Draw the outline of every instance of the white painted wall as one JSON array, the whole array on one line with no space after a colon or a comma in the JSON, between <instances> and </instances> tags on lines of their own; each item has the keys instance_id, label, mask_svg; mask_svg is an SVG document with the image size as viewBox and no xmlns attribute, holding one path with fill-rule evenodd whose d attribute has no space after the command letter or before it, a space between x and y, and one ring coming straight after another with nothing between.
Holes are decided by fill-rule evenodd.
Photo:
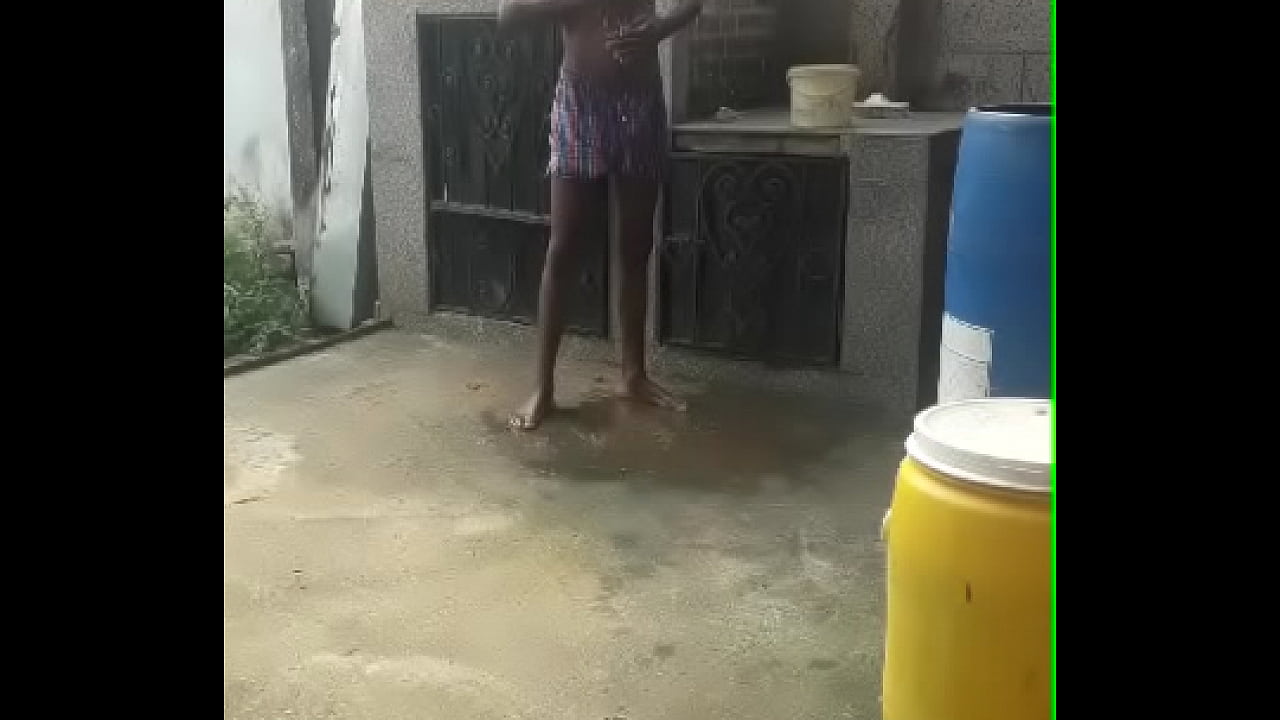
<instances>
[{"instance_id":1,"label":"white painted wall","mask_svg":"<svg viewBox=\"0 0 1280 720\"><path fill-rule=\"evenodd\" d=\"M325 141L322 145L319 216L320 220L312 260L311 294L313 317L319 325L336 328L350 328L353 321L362 199L369 123L366 87L366 70L361 0L339 0L335 5L335 22L339 28L331 53L329 91L325 109Z\"/></svg>"},{"instance_id":2,"label":"white painted wall","mask_svg":"<svg viewBox=\"0 0 1280 720\"><path fill-rule=\"evenodd\" d=\"M224 0L224 189L232 189L238 182L253 190L270 208L287 217L292 211L288 125L280 10L278 0Z\"/></svg>"}]
</instances>

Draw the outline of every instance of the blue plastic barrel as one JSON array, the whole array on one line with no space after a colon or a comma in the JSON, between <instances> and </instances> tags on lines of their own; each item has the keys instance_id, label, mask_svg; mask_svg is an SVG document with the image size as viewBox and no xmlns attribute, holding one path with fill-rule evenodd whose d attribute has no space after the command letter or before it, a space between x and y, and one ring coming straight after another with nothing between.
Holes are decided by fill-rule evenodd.
<instances>
[{"instance_id":1,"label":"blue plastic barrel","mask_svg":"<svg viewBox=\"0 0 1280 720\"><path fill-rule=\"evenodd\" d=\"M1051 187L1050 104L1019 104L986 106L969 110L963 123L955 179L948 246L938 394L940 402L991 396L1048 398L1050 389L1050 203Z\"/></svg>"}]
</instances>

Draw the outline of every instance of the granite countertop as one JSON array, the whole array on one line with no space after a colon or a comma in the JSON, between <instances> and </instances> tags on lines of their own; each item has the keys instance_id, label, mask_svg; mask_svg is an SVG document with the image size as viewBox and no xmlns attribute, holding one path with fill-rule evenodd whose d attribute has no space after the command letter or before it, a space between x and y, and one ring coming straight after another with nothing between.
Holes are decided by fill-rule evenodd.
<instances>
[{"instance_id":1,"label":"granite countertop","mask_svg":"<svg viewBox=\"0 0 1280 720\"><path fill-rule=\"evenodd\" d=\"M790 125L789 109L784 107L741 111L741 118L724 121L708 119L674 123L671 130L678 133L722 133L770 135L781 134L812 136L837 136L849 134L894 135L929 135L956 130L960 127L965 113L959 112L912 112L909 117L900 119L855 119L853 126L837 128L801 128Z\"/></svg>"}]
</instances>

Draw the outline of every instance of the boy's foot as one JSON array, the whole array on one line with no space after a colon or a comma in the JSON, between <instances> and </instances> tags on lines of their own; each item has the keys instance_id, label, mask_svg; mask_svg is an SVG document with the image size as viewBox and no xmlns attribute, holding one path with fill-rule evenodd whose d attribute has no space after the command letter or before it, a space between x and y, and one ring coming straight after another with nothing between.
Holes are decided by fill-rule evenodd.
<instances>
[{"instance_id":1,"label":"boy's foot","mask_svg":"<svg viewBox=\"0 0 1280 720\"><path fill-rule=\"evenodd\" d=\"M530 431L536 429L554 408L553 392L539 390L527 402L511 415L509 422L511 428L522 431Z\"/></svg>"},{"instance_id":2,"label":"boy's foot","mask_svg":"<svg viewBox=\"0 0 1280 720\"><path fill-rule=\"evenodd\" d=\"M686 412L688 403L646 377L638 380L625 382L619 389L619 395L631 400L678 412Z\"/></svg>"}]
</instances>

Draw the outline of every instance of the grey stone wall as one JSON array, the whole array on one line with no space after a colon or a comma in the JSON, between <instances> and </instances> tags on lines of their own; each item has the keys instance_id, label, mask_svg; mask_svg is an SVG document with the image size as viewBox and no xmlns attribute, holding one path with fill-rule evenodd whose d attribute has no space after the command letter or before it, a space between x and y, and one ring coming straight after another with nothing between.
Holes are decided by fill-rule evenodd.
<instances>
[{"instance_id":1,"label":"grey stone wall","mask_svg":"<svg viewBox=\"0 0 1280 720\"><path fill-rule=\"evenodd\" d=\"M312 268L312 254L315 242L316 218L316 192L319 175L319 161L315 133L315 118L324 115L323 104L317 112L310 89L312 85L309 28L305 0L280 0L280 6L286 95L285 99L288 125L292 206L291 244L295 252L296 270L303 283L309 279Z\"/></svg>"},{"instance_id":2,"label":"grey stone wall","mask_svg":"<svg viewBox=\"0 0 1280 720\"><path fill-rule=\"evenodd\" d=\"M853 376L860 395L905 418L933 401L942 309L943 266L938 263L944 257L958 134L951 132L929 136L901 136L855 135L849 152L851 181L845 250L844 311L840 368Z\"/></svg>"},{"instance_id":3,"label":"grey stone wall","mask_svg":"<svg viewBox=\"0 0 1280 720\"><path fill-rule=\"evenodd\" d=\"M885 92L894 97L891 74L893 43L898 5L903 0L851 0L852 7L850 21L852 59L862 72L858 95L865 95L875 92Z\"/></svg>"},{"instance_id":4,"label":"grey stone wall","mask_svg":"<svg viewBox=\"0 0 1280 720\"><path fill-rule=\"evenodd\" d=\"M866 92L886 91L895 99L908 99L920 110L963 110L977 104L1049 100L1049 0L853 0L852 31L855 60L862 69Z\"/></svg>"},{"instance_id":5,"label":"grey stone wall","mask_svg":"<svg viewBox=\"0 0 1280 720\"><path fill-rule=\"evenodd\" d=\"M426 218L425 171L422 143L416 20L418 13L496 13L499 0L368 0L364 2L373 196L376 215L378 281L383 316L394 316L427 312L428 286L425 227Z\"/></svg>"}]
</instances>

